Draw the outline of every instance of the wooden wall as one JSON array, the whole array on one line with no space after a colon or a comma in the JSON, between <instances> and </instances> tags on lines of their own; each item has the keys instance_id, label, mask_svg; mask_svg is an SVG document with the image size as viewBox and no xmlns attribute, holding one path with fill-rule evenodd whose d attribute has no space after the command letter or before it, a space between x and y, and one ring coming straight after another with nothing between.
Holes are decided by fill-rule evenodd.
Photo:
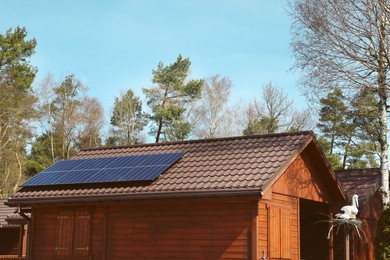
<instances>
[{"instance_id":1,"label":"wooden wall","mask_svg":"<svg viewBox=\"0 0 390 260\"><path fill-rule=\"evenodd\" d=\"M7 227L3 228L0 228L0 255L18 255L19 251L19 227Z\"/></svg>"},{"instance_id":2,"label":"wooden wall","mask_svg":"<svg viewBox=\"0 0 390 260\"><path fill-rule=\"evenodd\" d=\"M359 237L355 231L352 231L352 240L351 253L352 259L362 259L373 260L375 259L374 248L374 244L376 229L378 221L380 216L380 212L382 212L383 208L381 195L379 189L371 198L368 202L359 209L360 211L357 219L363 220L363 229L367 239L367 242L363 234L361 234L362 238Z\"/></svg>"},{"instance_id":3,"label":"wooden wall","mask_svg":"<svg viewBox=\"0 0 390 260\"><path fill-rule=\"evenodd\" d=\"M72 259L189 259L252 259L253 239L254 235L252 231L253 221L256 217L257 199L243 200L238 198L231 200L214 198L212 199L169 200L158 200L151 202L137 202L91 205L75 205L75 209L79 206L93 208L91 218L92 223L91 234L91 244L89 257L72 257ZM65 205L57 207L35 207L33 213L32 248L32 259L69 259L69 257L62 256L56 256L56 235L58 228L57 218L59 210L70 206Z\"/></svg>"},{"instance_id":4,"label":"wooden wall","mask_svg":"<svg viewBox=\"0 0 390 260\"><path fill-rule=\"evenodd\" d=\"M259 257L266 256L270 259L293 259L291 260L299 259L299 207L298 198L275 193L272 193L272 200L261 200L258 204L258 237L257 235L258 247L257 249ZM274 217L275 221L272 220Z\"/></svg>"},{"instance_id":5,"label":"wooden wall","mask_svg":"<svg viewBox=\"0 0 390 260\"><path fill-rule=\"evenodd\" d=\"M271 259L287 259L298 260L300 256L300 200L305 199L337 208L345 202L326 165L315 146L312 142L273 184L268 190L264 191L262 198L254 197L173 199L108 203L102 203L91 205L59 205L47 207L42 206L33 208L32 251L32 259L51 259L62 260L70 258L56 256L56 233L58 229L58 213L63 208L91 207L91 226L85 225L86 230L91 230L91 238L88 247L88 257L71 258L74 259L107 259L111 260L122 259L259 259L264 255Z\"/></svg>"},{"instance_id":6,"label":"wooden wall","mask_svg":"<svg viewBox=\"0 0 390 260\"><path fill-rule=\"evenodd\" d=\"M344 203L344 199L338 191L335 183L332 183L331 174L327 166L322 160L318 151L312 142L289 166L283 174L275 181L270 189L266 191L262 199L258 204L258 234L257 239L258 243L257 252L259 258L265 255L270 259L300 259L300 200L303 199L317 203L325 208L330 210L337 209ZM279 228L275 228L273 220L275 213L281 213L280 217L276 216L277 221L280 223ZM333 255L331 249L329 249L329 258L332 259ZM326 218L327 212L324 213L324 220ZM327 236L326 232L322 235ZM287 223L284 219L288 219Z\"/></svg>"}]
</instances>

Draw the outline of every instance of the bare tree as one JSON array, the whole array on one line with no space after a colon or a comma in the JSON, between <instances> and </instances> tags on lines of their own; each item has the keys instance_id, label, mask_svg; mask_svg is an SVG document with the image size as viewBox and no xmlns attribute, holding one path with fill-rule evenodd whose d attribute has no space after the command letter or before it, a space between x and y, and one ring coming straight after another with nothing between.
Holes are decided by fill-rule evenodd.
<instances>
[{"instance_id":1,"label":"bare tree","mask_svg":"<svg viewBox=\"0 0 390 260\"><path fill-rule=\"evenodd\" d=\"M50 74L37 85L36 91L39 101L37 106L40 117L38 121L39 130L41 135L39 139L48 143L48 149L50 152L50 156L52 163L60 159L67 159L76 152L77 148L76 146L78 141L80 130L85 122L85 110L82 114L82 107L87 104L83 98L86 92L87 87L73 75L68 75L61 83L57 83Z\"/></svg>"},{"instance_id":2,"label":"bare tree","mask_svg":"<svg viewBox=\"0 0 390 260\"><path fill-rule=\"evenodd\" d=\"M193 135L198 138L211 138L229 136L234 135L238 126L237 122L236 110L228 106L227 104L229 100L231 92L232 84L231 80L226 77L220 77L218 74L207 79L203 84L202 97L197 103L192 114L192 121L194 122Z\"/></svg>"},{"instance_id":3,"label":"bare tree","mask_svg":"<svg viewBox=\"0 0 390 260\"><path fill-rule=\"evenodd\" d=\"M104 111L103 107L99 101L95 98L84 97L83 101L81 105L80 123L79 127L78 144L79 148L83 149L84 148L89 148L96 147L101 145L101 138L100 133L104 123Z\"/></svg>"},{"instance_id":4,"label":"bare tree","mask_svg":"<svg viewBox=\"0 0 390 260\"><path fill-rule=\"evenodd\" d=\"M244 135L261 134L266 134L287 131L298 131L307 128L312 125L311 117L309 111L299 111L294 107L293 102L283 90L275 86L271 82L262 87L262 95L260 99L255 99L248 107L246 112L247 122L246 128L244 131Z\"/></svg>"},{"instance_id":5,"label":"bare tree","mask_svg":"<svg viewBox=\"0 0 390 260\"><path fill-rule=\"evenodd\" d=\"M51 162L53 163L56 161L54 145L54 104L55 94L53 90L58 85L54 79L53 75L49 73L37 86L35 89L38 98L37 109L39 116L37 123L40 130L41 131L46 134L49 140L50 145L49 149L51 156Z\"/></svg>"},{"instance_id":6,"label":"bare tree","mask_svg":"<svg viewBox=\"0 0 390 260\"><path fill-rule=\"evenodd\" d=\"M380 121L379 126L380 134L378 138L380 150L381 187L385 206L390 201L389 192L388 153L387 133L388 93L389 89L388 82L388 75L390 66L389 53L389 2L385 0L298 0L290 2L291 14L293 20L291 45L296 58L296 67L302 70L302 76L301 81L303 89L308 96L319 98L334 89L342 88L349 99L360 91L365 90L374 94L377 100Z\"/></svg>"}]
</instances>

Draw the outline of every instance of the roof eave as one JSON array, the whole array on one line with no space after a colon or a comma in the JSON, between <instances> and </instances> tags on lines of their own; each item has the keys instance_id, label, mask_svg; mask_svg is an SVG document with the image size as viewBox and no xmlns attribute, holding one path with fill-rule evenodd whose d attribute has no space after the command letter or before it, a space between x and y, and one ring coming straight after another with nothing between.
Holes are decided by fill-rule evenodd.
<instances>
[{"instance_id":1,"label":"roof eave","mask_svg":"<svg viewBox=\"0 0 390 260\"><path fill-rule=\"evenodd\" d=\"M215 197L231 197L254 196L261 198L262 192L259 188L253 189L222 190L185 191L173 192L154 192L139 194L140 193L126 194L107 194L99 196L80 196L58 197L34 198L10 198L4 203L9 206L30 206L43 204L66 203L82 203L105 202L116 201L135 200L158 199L183 198Z\"/></svg>"}]
</instances>

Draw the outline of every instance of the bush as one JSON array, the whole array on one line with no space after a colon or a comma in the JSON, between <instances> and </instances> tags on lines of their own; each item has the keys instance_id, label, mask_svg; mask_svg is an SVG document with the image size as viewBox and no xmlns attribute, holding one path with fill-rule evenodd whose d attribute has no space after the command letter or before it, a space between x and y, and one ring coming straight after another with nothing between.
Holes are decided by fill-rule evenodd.
<instances>
[{"instance_id":1,"label":"bush","mask_svg":"<svg viewBox=\"0 0 390 260\"><path fill-rule=\"evenodd\" d=\"M379 219L376 232L376 236L374 244L375 248L375 255L377 260L390 260L390 208L387 208L387 209L383 211Z\"/></svg>"}]
</instances>

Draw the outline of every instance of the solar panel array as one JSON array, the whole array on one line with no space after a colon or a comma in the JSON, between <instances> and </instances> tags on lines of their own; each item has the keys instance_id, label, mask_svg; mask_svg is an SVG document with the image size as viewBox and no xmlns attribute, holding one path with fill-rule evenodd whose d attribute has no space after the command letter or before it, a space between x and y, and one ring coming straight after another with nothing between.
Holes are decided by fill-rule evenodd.
<instances>
[{"instance_id":1,"label":"solar panel array","mask_svg":"<svg viewBox=\"0 0 390 260\"><path fill-rule=\"evenodd\" d=\"M22 184L21 187L32 186L51 185L74 184L99 183L129 181L149 181L154 180L184 155L185 154L181 152L176 153L154 154L116 157L67 160L60 161L54 164Z\"/></svg>"}]
</instances>

